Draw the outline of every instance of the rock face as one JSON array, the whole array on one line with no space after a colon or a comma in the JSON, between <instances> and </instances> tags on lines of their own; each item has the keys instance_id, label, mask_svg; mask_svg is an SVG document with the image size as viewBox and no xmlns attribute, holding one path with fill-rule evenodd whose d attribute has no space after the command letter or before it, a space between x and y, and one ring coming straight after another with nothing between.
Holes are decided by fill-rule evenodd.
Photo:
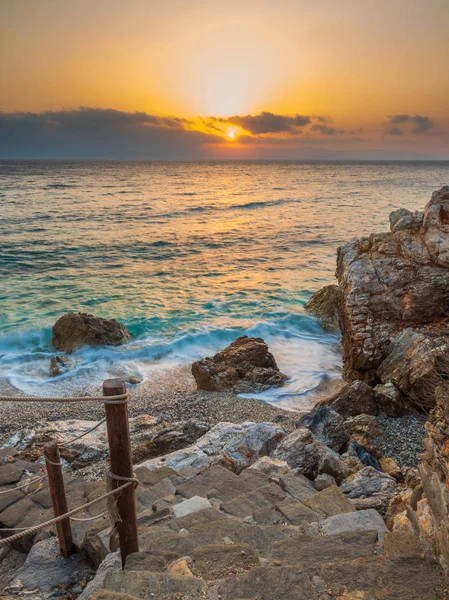
<instances>
[{"instance_id":1,"label":"rock face","mask_svg":"<svg viewBox=\"0 0 449 600\"><path fill-rule=\"evenodd\" d=\"M84 346L99 346L104 345L117 346L127 343L132 337L131 333L127 330L125 326L113 319L106 319L83 313L68 313L59 319L53 327L52 334L52 343L56 349L70 354L74 351Z\"/></svg>"},{"instance_id":2,"label":"rock face","mask_svg":"<svg viewBox=\"0 0 449 600\"><path fill-rule=\"evenodd\" d=\"M361 381L357 381L348 384L334 396L326 400L322 404L328 405L330 409L338 413L343 417L346 418L360 414L378 414L378 408L374 400L373 391L370 386Z\"/></svg>"},{"instance_id":3,"label":"rock face","mask_svg":"<svg viewBox=\"0 0 449 600\"><path fill-rule=\"evenodd\" d=\"M330 331L334 331L338 329L338 308L341 295L340 290L338 285L328 285L317 292L311 297L305 307L309 312L321 318L324 329Z\"/></svg>"},{"instance_id":4,"label":"rock face","mask_svg":"<svg viewBox=\"0 0 449 600\"><path fill-rule=\"evenodd\" d=\"M378 369L393 349L408 342L404 338L396 339L392 347L391 342L406 329L424 327L420 334L428 338L434 355L449 350L448 328L445 324L449 316L449 187L445 186L433 194L423 213L415 213L402 209L391 214L390 218L391 232L372 235L344 245L338 251L336 274L341 292L340 319L343 341L344 379L352 380L359 379L373 384L378 378ZM412 378L404 382L404 387L395 383L403 393L414 389L415 383ZM384 383L390 370L384 367L382 379ZM403 378L396 372L395 379L399 384ZM431 322L435 327L429 328Z\"/></svg>"},{"instance_id":5,"label":"rock face","mask_svg":"<svg viewBox=\"0 0 449 600\"><path fill-rule=\"evenodd\" d=\"M209 391L231 390L237 393L259 392L267 389L272 386L282 386L288 378L279 369L273 356L269 351L266 343L260 338L250 338L246 336L241 336L226 348L215 355L193 363L192 370L198 389Z\"/></svg>"}]
</instances>

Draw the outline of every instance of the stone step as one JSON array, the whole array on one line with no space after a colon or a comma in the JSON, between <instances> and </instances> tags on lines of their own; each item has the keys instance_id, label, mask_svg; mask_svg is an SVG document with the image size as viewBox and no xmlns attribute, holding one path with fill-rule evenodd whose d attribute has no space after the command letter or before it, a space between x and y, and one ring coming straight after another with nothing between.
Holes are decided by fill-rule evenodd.
<instances>
[{"instance_id":1,"label":"stone step","mask_svg":"<svg viewBox=\"0 0 449 600\"><path fill-rule=\"evenodd\" d=\"M184 600L192 600L199 597L207 591L207 585L205 581L196 577L176 577L172 576L167 573L161 573L138 571L126 571L111 571L107 573L103 585L104 589L114 592L129 594L143 600L169 600L181 597Z\"/></svg>"},{"instance_id":2,"label":"stone step","mask_svg":"<svg viewBox=\"0 0 449 600\"><path fill-rule=\"evenodd\" d=\"M375 550L378 535L376 531L356 531L327 536L298 536L289 538L273 543L269 554L271 561L279 561L284 565L299 565L303 568L313 568L321 564L372 556Z\"/></svg>"},{"instance_id":3,"label":"stone step","mask_svg":"<svg viewBox=\"0 0 449 600\"><path fill-rule=\"evenodd\" d=\"M259 565L260 561L258 552L254 547L248 544L213 544L198 547L190 554L193 560L192 571L195 575L209 581L224 579L243 573Z\"/></svg>"},{"instance_id":4,"label":"stone step","mask_svg":"<svg viewBox=\"0 0 449 600\"><path fill-rule=\"evenodd\" d=\"M258 567L243 575L236 578L229 578L218 586L218 597L226 600L321 600L313 585L309 574L297 567L289 567L279 566L277 567Z\"/></svg>"},{"instance_id":5,"label":"stone step","mask_svg":"<svg viewBox=\"0 0 449 600\"><path fill-rule=\"evenodd\" d=\"M238 544L243 543L251 545L257 549L262 556L268 556L274 542L300 535L300 529L295 527L280 525L270 525L266 526L248 525L239 520L225 518L199 524L189 528L186 533L176 533L172 531L150 528L140 531L139 540L140 550L145 551L154 550L179 552L184 555L189 555L196 547L212 544Z\"/></svg>"},{"instance_id":6,"label":"stone step","mask_svg":"<svg viewBox=\"0 0 449 600\"><path fill-rule=\"evenodd\" d=\"M441 568L437 562L428 558L411 557L395 558L388 558L384 556L373 556L344 562L335 561L331 564L326 564L321 567L320 576L324 581L331 597L358 598L373 600L434 600L447 598L449 593L449 587L447 579L442 574Z\"/></svg>"},{"instance_id":7,"label":"stone step","mask_svg":"<svg viewBox=\"0 0 449 600\"><path fill-rule=\"evenodd\" d=\"M117 592L113 592L108 590L99 590L93 593L89 598L89 600L140 600L136 597L126 593Z\"/></svg>"},{"instance_id":8,"label":"stone step","mask_svg":"<svg viewBox=\"0 0 449 600\"><path fill-rule=\"evenodd\" d=\"M154 551L140 552L130 554L126 559L125 570L132 571L162 572L174 561L182 557L180 554L175 552L166 552L155 550Z\"/></svg>"},{"instance_id":9,"label":"stone step","mask_svg":"<svg viewBox=\"0 0 449 600\"><path fill-rule=\"evenodd\" d=\"M356 511L356 510L352 503L343 493L340 488L336 486L332 486L314 494L303 501L305 505L322 515L324 518L337 515Z\"/></svg>"}]
</instances>

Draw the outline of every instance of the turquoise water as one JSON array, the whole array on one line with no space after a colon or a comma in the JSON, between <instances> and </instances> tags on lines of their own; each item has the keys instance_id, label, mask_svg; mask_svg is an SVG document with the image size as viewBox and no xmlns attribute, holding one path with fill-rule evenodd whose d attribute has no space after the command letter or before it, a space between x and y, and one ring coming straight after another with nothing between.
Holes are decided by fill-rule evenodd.
<instances>
[{"instance_id":1,"label":"turquoise water","mask_svg":"<svg viewBox=\"0 0 449 600\"><path fill-rule=\"evenodd\" d=\"M222 348L242 333L264 337L290 380L284 388L263 394L268 401L300 406L303 399L324 382L340 377L339 336L326 333L315 319L304 313L303 306L314 290L334 281L336 247L350 238L388 229L388 212L402 206L421 210L433 190L448 182L449 163L357 163L222 162L200 163L102 162L4 162L0 162L0 279L0 377L26 393L56 393L80 390L88 383L100 383L105 376L133 373L147 379L154 371L191 362ZM75 354L76 369L54 380L48 373L49 359L55 352L51 345L51 325L69 310L89 312L99 316L114 317L124 322L136 337L130 344L119 348L84 349Z\"/></svg>"}]
</instances>

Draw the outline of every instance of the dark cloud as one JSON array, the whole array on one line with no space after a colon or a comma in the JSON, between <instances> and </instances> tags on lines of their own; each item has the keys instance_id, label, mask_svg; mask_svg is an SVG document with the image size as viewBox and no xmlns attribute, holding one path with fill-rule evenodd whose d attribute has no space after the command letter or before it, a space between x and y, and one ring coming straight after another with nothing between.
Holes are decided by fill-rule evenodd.
<instances>
[{"instance_id":1,"label":"dark cloud","mask_svg":"<svg viewBox=\"0 0 449 600\"><path fill-rule=\"evenodd\" d=\"M112 158L123 159L198 158L207 154L205 147L223 139L211 133L203 133L189 129L191 122L185 119L176 117L161 117L141 112L131 113L109 109L99 109L82 107L76 110L66 111L54 111L42 113L0 113L0 158Z\"/></svg>"},{"instance_id":2,"label":"dark cloud","mask_svg":"<svg viewBox=\"0 0 449 600\"><path fill-rule=\"evenodd\" d=\"M319 124L313 124L310 130L316 132L322 135L340 135L345 133L345 130L339 129L325 125Z\"/></svg>"},{"instance_id":3,"label":"dark cloud","mask_svg":"<svg viewBox=\"0 0 449 600\"><path fill-rule=\"evenodd\" d=\"M414 135L433 135L436 127L436 123L426 116L419 115L397 114L388 117L386 124L386 133L393 136L400 136L410 133Z\"/></svg>"},{"instance_id":4,"label":"dark cloud","mask_svg":"<svg viewBox=\"0 0 449 600\"><path fill-rule=\"evenodd\" d=\"M259 135L281 133L285 133L296 134L300 133L303 128L311 123L311 116L298 115L292 116L276 114L269 112L263 112L257 115L253 115L233 116L226 119L219 118L215 120L228 124L239 126L254 135Z\"/></svg>"}]
</instances>

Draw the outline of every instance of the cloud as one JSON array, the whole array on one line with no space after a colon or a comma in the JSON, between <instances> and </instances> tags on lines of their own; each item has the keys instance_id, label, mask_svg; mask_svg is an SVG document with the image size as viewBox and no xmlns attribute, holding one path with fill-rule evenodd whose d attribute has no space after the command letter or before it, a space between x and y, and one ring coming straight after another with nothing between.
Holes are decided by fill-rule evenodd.
<instances>
[{"instance_id":1,"label":"cloud","mask_svg":"<svg viewBox=\"0 0 449 600\"><path fill-rule=\"evenodd\" d=\"M340 135L345 133L345 130L339 129L325 125L319 124L313 124L310 130L316 132L322 135Z\"/></svg>"},{"instance_id":2,"label":"cloud","mask_svg":"<svg viewBox=\"0 0 449 600\"><path fill-rule=\"evenodd\" d=\"M0 158L79 158L156 159L161 158L174 159L187 157L198 158L205 154L205 147L209 144L220 142L223 138L211 133L205 133L191 129L192 122L186 119L177 117L161 117L141 112L130 113L111 109L81 108L67 111L52 111L41 113L0 113Z\"/></svg>"},{"instance_id":3,"label":"cloud","mask_svg":"<svg viewBox=\"0 0 449 600\"><path fill-rule=\"evenodd\" d=\"M189 119L178 116L161 116L144 112L129 112L110 109L81 107L74 110L49 111L41 113L0 113L0 159L87 159L148 160L192 160L222 158L289 158L344 156L361 156L366 154L369 143L379 144L379 129L365 130L364 140L360 136L361 128L342 129L334 125L329 117L317 115L283 115L266 111L253 115L237 115L230 117L200 117ZM385 156L410 156L410 139L405 135L428 136L426 145L422 137L415 138L421 154L439 152L441 157L447 157L444 134L428 116L399 114L389 117L384 126L392 137L382 138L379 153L386 151ZM226 138L230 126L237 128L237 138L234 142ZM327 147L322 148L324 139Z\"/></svg>"},{"instance_id":4,"label":"cloud","mask_svg":"<svg viewBox=\"0 0 449 600\"><path fill-rule=\"evenodd\" d=\"M259 115L253 115L233 116L226 119L220 118L214 119L220 122L241 127L253 135L258 135L282 133L296 134L300 133L303 128L311 123L311 116L298 115L292 116L276 114L269 112L261 112Z\"/></svg>"},{"instance_id":5,"label":"cloud","mask_svg":"<svg viewBox=\"0 0 449 600\"><path fill-rule=\"evenodd\" d=\"M428 117L420 115L397 114L397 115L388 116L385 130L387 134L394 136L398 136L410 134L415 135L434 135L437 124Z\"/></svg>"}]
</instances>

